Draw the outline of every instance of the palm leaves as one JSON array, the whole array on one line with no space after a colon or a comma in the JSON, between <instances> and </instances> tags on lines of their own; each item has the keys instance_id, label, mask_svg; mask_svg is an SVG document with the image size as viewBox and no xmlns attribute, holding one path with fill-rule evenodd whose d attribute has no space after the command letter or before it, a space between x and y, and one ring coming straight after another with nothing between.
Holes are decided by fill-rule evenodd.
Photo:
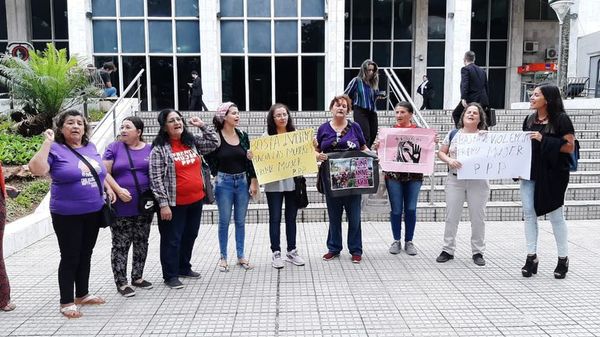
<instances>
[{"instance_id":1,"label":"palm leaves","mask_svg":"<svg viewBox=\"0 0 600 337\"><path fill-rule=\"evenodd\" d=\"M82 103L87 97L99 97L101 92L91 84L86 74L86 69L80 66L77 59L68 57L65 49L57 50L53 44L49 43L46 50L40 54L32 53L29 62L7 55L3 56L0 60L0 82L9 88L11 95L22 107L22 112L26 118L18 128L21 134L39 134L45 129L51 127L53 117L63 111Z\"/></svg>"}]
</instances>

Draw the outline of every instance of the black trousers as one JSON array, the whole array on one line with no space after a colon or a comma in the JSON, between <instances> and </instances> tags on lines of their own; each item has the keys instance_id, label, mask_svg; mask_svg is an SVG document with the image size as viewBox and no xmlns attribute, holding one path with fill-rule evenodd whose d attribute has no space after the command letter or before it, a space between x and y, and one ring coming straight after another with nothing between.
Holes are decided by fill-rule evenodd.
<instances>
[{"instance_id":1,"label":"black trousers","mask_svg":"<svg viewBox=\"0 0 600 337\"><path fill-rule=\"evenodd\" d=\"M89 278L92 252L97 240L101 218L101 211L78 215L62 215L51 213L52 222L58 241L61 257L58 273L58 278L60 293L60 304L74 303L74 288L75 290L75 297L81 298L88 294Z\"/></svg>"},{"instance_id":2,"label":"black trousers","mask_svg":"<svg viewBox=\"0 0 600 337\"><path fill-rule=\"evenodd\" d=\"M202 99L202 96L191 96L190 105L189 111L208 111L208 109Z\"/></svg>"},{"instance_id":3,"label":"black trousers","mask_svg":"<svg viewBox=\"0 0 600 337\"><path fill-rule=\"evenodd\" d=\"M431 108L431 98L429 94L425 95L423 95L423 101L422 105L419 110L422 110Z\"/></svg>"},{"instance_id":4,"label":"black trousers","mask_svg":"<svg viewBox=\"0 0 600 337\"><path fill-rule=\"evenodd\" d=\"M366 141L366 145L370 148L374 141L377 135L378 129L378 122L377 113L374 111L370 111L354 105L353 109L354 111L353 118L356 123L358 123L362 130L364 137Z\"/></svg>"}]
</instances>

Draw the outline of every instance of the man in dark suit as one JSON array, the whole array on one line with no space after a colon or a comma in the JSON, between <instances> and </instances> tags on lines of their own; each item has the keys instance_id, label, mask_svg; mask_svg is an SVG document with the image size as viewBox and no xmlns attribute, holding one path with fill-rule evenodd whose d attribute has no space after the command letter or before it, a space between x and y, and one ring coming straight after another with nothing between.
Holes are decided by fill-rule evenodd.
<instances>
[{"instance_id":1,"label":"man in dark suit","mask_svg":"<svg viewBox=\"0 0 600 337\"><path fill-rule=\"evenodd\" d=\"M475 102L480 103L487 113L489 104L488 87L487 75L480 67L474 64L475 60L475 53L472 51L467 51L465 54L463 59L465 66L461 68L461 81L460 85L461 93L461 100L453 112L452 116L456 127L457 125L461 114L468 103Z\"/></svg>"},{"instance_id":2,"label":"man in dark suit","mask_svg":"<svg viewBox=\"0 0 600 337\"><path fill-rule=\"evenodd\" d=\"M421 108L420 106L420 110L428 109L431 108L431 100L433 97L434 93L433 86L429 80L428 82L428 78L427 75L423 75L423 82L419 85L417 89L417 93L421 94L423 98L423 102Z\"/></svg>"},{"instance_id":3,"label":"man in dark suit","mask_svg":"<svg viewBox=\"0 0 600 337\"><path fill-rule=\"evenodd\" d=\"M190 86L191 90L190 106L189 110L194 111L208 111L208 109L202 99L203 92L202 87L201 79L198 75L198 71L194 70L190 73L193 79L193 82L187 84Z\"/></svg>"}]
</instances>

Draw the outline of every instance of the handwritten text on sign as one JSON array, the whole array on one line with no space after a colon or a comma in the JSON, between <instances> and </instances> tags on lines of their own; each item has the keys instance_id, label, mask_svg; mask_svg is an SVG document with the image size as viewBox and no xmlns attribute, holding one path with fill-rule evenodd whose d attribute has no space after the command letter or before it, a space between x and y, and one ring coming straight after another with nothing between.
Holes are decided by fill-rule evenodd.
<instances>
[{"instance_id":1,"label":"handwritten text on sign","mask_svg":"<svg viewBox=\"0 0 600 337\"><path fill-rule=\"evenodd\" d=\"M530 176L531 160L531 141L528 133L524 132L489 132L478 134L465 134L458 132L452 141L452 145L456 145L457 155L457 160L462 164L462 168L457 171L458 175L458 179L492 179L515 178L520 177L528 180Z\"/></svg>"},{"instance_id":2,"label":"handwritten text on sign","mask_svg":"<svg viewBox=\"0 0 600 337\"><path fill-rule=\"evenodd\" d=\"M310 129L306 129L272 136L263 137L251 140L251 150L253 154L252 162L256 172L258 181L261 185L267 183L310 173L317 173L317 167L314 149L312 142L313 138L314 130Z\"/></svg>"}]
</instances>

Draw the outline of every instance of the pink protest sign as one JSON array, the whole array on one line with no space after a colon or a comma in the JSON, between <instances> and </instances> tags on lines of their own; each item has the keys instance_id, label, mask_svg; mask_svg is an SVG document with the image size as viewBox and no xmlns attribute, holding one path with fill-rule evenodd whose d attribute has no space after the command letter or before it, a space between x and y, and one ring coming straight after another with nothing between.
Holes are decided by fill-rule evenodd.
<instances>
[{"instance_id":1,"label":"pink protest sign","mask_svg":"<svg viewBox=\"0 0 600 337\"><path fill-rule=\"evenodd\" d=\"M421 128L382 128L379 132L379 139L378 154L380 161L380 165L383 171L392 172L407 172L429 174L433 173L435 150L435 141L436 131L431 129Z\"/></svg>"}]
</instances>

